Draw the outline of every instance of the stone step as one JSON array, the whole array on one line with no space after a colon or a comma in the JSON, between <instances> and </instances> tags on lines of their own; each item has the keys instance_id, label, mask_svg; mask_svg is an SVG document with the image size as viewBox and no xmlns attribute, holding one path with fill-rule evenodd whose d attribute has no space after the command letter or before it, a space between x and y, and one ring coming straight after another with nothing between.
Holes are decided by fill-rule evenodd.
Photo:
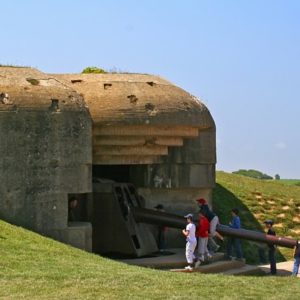
<instances>
[{"instance_id":1,"label":"stone step","mask_svg":"<svg viewBox=\"0 0 300 300\"><path fill-rule=\"evenodd\" d=\"M176 272L191 272L210 273L221 273L232 269L236 269L241 268L245 266L245 262L244 261L232 260L220 260L222 261L217 261L207 264L200 265L200 267L198 268L194 268L191 270L187 270L183 268L177 269L172 269L169 271Z\"/></svg>"},{"instance_id":2,"label":"stone step","mask_svg":"<svg viewBox=\"0 0 300 300\"><path fill-rule=\"evenodd\" d=\"M169 255L167 255L163 254L151 257L140 258L132 259L126 259L120 260L123 262L129 264L159 269L182 268L186 266L187 264L185 256L185 250L183 249L168 249L167 253L173 253ZM215 253L211 259L210 258L210 262L214 262L220 260L224 257L224 253Z\"/></svg>"}]
</instances>

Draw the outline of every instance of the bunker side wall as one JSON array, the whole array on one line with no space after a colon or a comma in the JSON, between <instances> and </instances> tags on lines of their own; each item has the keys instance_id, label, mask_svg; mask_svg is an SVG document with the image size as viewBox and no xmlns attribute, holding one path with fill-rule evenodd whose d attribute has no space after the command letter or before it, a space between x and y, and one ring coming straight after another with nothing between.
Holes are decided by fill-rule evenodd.
<instances>
[{"instance_id":1,"label":"bunker side wall","mask_svg":"<svg viewBox=\"0 0 300 300\"><path fill-rule=\"evenodd\" d=\"M67 229L68 207L68 193L87 193L92 191L91 171L92 155L91 145L92 133L91 117L86 109L58 112L20 109L16 111L0 111L0 151L1 155L0 166L0 176L1 180L0 191L0 218L12 223L28 228L41 233L55 237L55 230Z\"/></svg>"}]
</instances>

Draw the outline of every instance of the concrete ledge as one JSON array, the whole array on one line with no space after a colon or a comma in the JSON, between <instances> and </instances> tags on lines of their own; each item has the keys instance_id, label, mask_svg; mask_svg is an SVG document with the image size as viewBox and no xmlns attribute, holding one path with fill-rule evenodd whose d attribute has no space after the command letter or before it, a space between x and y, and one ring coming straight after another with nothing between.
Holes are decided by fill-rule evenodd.
<instances>
[{"instance_id":1,"label":"concrete ledge","mask_svg":"<svg viewBox=\"0 0 300 300\"><path fill-rule=\"evenodd\" d=\"M123 262L129 264L135 265L160 269L164 269L177 268L183 267L187 265L185 254L185 249L181 248L176 248L172 249L168 249L167 252L171 252L174 254L168 255L163 255L156 254L152 257L139 258L135 259L128 259L120 260ZM222 253L216 253L210 261L213 262L221 259L225 255Z\"/></svg>"},{"instance_id":2,"label":"concrete ledge","mask_svg":"<svg viewBox=\"0 0 300 300\"><path fill-rule=\"evenodd\" d=\"M73 246L89 252L92 252L92 227L91 223L85 222L69 222L68 224L68 228L64 230L64 234L63 236L64 242Z\"/></svg>"},{"instance_id":3,"label":"concrete ledge","mask_svg":"<svg viewBox=\"0 0 300 300\"><path fill-rule=\"evenodd\" d=\"M245 263L243 261L239 261L233 260L231 261L221 261L213 262L208 264L202 265L198 268L193 268L192 270L180 269L172 269L169 271L176 272L190 272L209 273L220 273L231 269L240 268L244 267Z\"/></svg>"}]
</instances>

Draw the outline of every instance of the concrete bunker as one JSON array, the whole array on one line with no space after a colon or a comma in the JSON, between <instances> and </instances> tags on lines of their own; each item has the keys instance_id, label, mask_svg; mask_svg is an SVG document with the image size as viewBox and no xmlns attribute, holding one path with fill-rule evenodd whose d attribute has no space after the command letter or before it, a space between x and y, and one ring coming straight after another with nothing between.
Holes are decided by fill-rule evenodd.
<instances>
[{"instance_id":1,"label":"concrete bunker","mask_svg":"<svg viewBox=\"0 0 300 300\"><path fill-rule=\"evenodd\" d=\"M183 214L187 211L196 211L197 207L194 200L198 197L211 198L211 192L215 182L216 149L215 144L215 124L207 108L198 99L167 81L156 76L136 74L63 74L54 76L83 95L92 117L93 123L93 178L113 180L117 183L131 183L136 187L137 191L145 200L145 207L152 208L159 203L163 204L168 212L173 213ZM170 229L167 235L167 244L172 247L183 245L182 239L178 239L178 231ZM75 81L80 83L71 85Z\"/></svg>"},{"instance_id":2,"label":"concrete bunker","mask_svg":"<svg viewBox=\"0 0 300 300\"><path fill-rule=\"evenodd\" d=\"M79 229L71 228L68 223L68 195L90 193L92 188L91 176L92 164L91 144L92 140L92 121L82 96L65 86L56 79L32 68L0 67L0 93L5 93L9 95L10 104L0 103L0 151L1 155L0 174L2 183L0 187L0 217L7 221L88 250L91 250L90 243L86 237L91 233L91 224L81 224ZM81 234L82 238L76 238L76 234ZM28 82L28 78L35 79Z\"/></svg>"},{"instance_id":3,"label":"concrete bunker","mask_svg":"<svg viewBox=\"0 0 300 300\"><path fill-rule=\"evenodd\" d=\"M155 250L155 243L147 225L137 224L130 215L124 218L125 206L152 208L159 203L163 204L167 212L179 214L198 210L194 200L198 197L210 199L215 180L216 149L215 144L215 124L206 106L187 92L156 76L136 74L46 74L31 68L2 68L0 70L0 93L8 94L11 105L0 103L0 118L1 150L5 158L1 163L0 173L5 182L0 191L1 200L0 205L1 218L86 250L101 253L118 250L123 253L140 256ZM121 238L118 244L112 241L107 250L101 241L104 234L101 230L106 226L107 218L112 221L113 229ZM70 221L69 202L72 197L77 197L80 204L80 218ZM167 234L167 244L171 247L180 246L184 243L178 236L178 231L170 229ZM28 82L29 77L40 84ZM127 235L126 241L120 242ZM140 201L140 195L145 201ZM126 233L120 234L126 228Z\"/></svg>"}]
</instances>

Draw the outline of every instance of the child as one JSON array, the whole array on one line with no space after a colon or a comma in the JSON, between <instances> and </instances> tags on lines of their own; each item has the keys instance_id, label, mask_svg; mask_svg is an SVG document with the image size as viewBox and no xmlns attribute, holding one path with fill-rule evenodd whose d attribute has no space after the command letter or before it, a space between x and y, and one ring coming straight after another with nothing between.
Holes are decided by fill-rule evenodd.
<instances>
[{"instance_id":1,"label":"child","mask_svg":"<svg viewBox=\"0 0 300 300\"><path fill-rule=\"evenodd\" d=\"M188 264L189 265L185 267L186 270L190 270L191 271L193 269L192 264L193 266L194 256L194 251L196 247L197 243L195 235L196 227L193 222L193 215L191 214L187 214L189 215L184 216L187 220L187 224L186 229L183 229L182 232L183 234L186 238L187 243L186 244L186 257Z\"/></svg>"},{"instance_id":2,"label":"child","mask_svg":"<svg viewBox=\"0 0 300 300\"><path fill-rule=\"evenodd\" d=\"M199 205L201 213L207 218L210 224L209 235L209 245L213 247L211 248L214 248L209 250L214 250L216 253L220 247L221 246L217 245L213 238L216 236L218 238L222 241L224 240L224 239L221 234L219 234L216 230L216 228L219 222L219 219L217 215L212 211L210 209L205 199L198 199L197 201Z\"/></svg>"},{"instance_id":3,"label":"child","mask_svg":"<svg viewBox=\"0 0 300 300\"><path fill-rule=\"evenodd\" d=\"M297 276L299 268L300 260L300 246L297 240L297 243L294 249L294 263L292 272L292 276Z\"/></svg>"},{"instance_id":4,"label":"child","mask_svg":"<svg viewBox=\"0 0 300 300\"><path fill-rule=\"evenodd\" d=\"M236 254L236 259L238 260L242 260L242 252L240 240L237 238L229 237L228 240L227 247L227 251L225 257L227 259L231 259L232 249L234 247ZM237 208L234 208L231 210L232 220L229 224L229 227L237 229L240 229L241 227L241 223L239 215L238 217L239 211Z\"/></svg>"},{"instance_id":5,"label":"child","mask_svg":"<svg viewBox=\"0 0 300 300\"><path fill-rule=\"evenodd\" d=\"M195 268L198 268L201 263L205 261L205 256L206 254L207 258L211 258L211 256L208 251L207 246L208 242L209 222L207 218L200 211L199 214L199 223L197 231L198 243L198 259L195 265Z\"/></svg>"},{"instance_id":6,"label":"child","mask_svg":"<svg viewBox=\"0 0 300 300\"><path fill-rule=\"evenodd\" d=\"M272 275L276 275L277 271L276 265L275 252L276 249L274 245L272 244L270 244L268 245L269 249L268 253L270 265L270 274ZM276 236L276 234L273 228L273 226L274 222L271 220L266 220L264 223L267 229L267 234Z\"/></svg>"}]
</instances>

